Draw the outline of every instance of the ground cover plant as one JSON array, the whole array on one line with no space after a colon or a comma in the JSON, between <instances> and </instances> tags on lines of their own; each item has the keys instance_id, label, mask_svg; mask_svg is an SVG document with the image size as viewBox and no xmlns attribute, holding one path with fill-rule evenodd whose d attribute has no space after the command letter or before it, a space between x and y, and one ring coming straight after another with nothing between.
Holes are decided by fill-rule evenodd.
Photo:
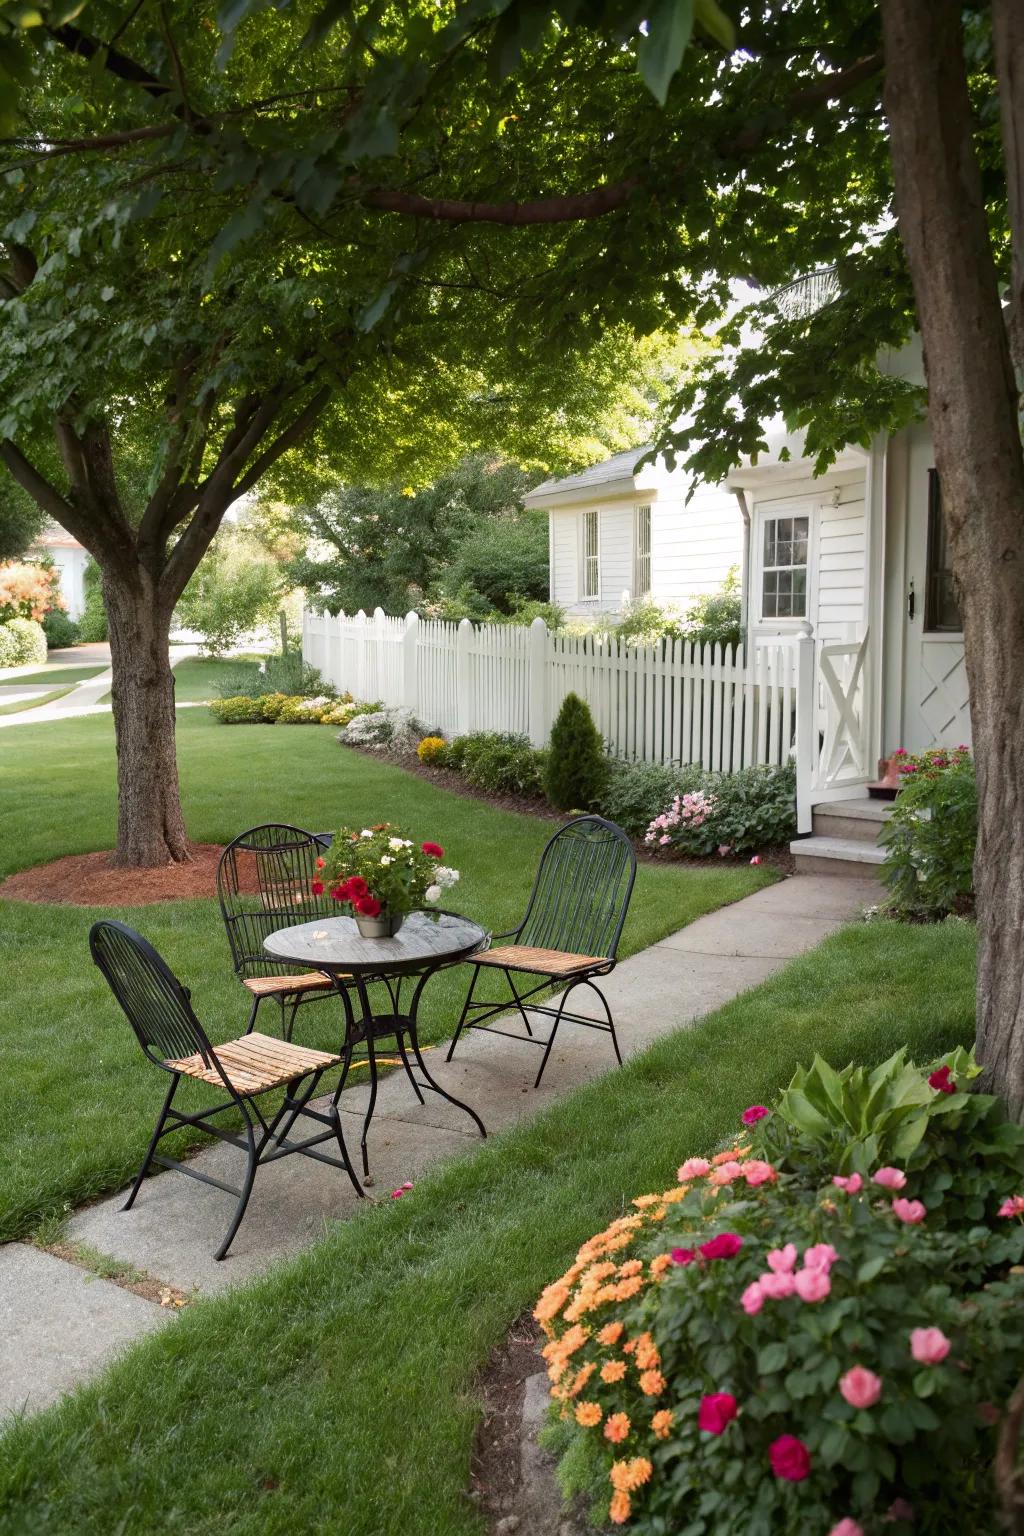
<instances>
[{"instance_id":1,"label":"ground cover plant","mask_svg":"<svg viewBox=\"0 0 1024 1536\"><path fill-rule=\"evenodd\" d=\"M0 908L0 969L6 980L0 1003L0 1092L6 1143L0 1176L0 1240L22 1234L44 1215L122 1183L135 1169L153 1122L153 1075L87 955L87 931L101 910L4 902ZM189 832L195 841L224 843L247 826L283 818L317 831L348 823L365 827L385 819L428 829L462 873L457 908L501 932L519 921L551 823L455 795L384 761L339 749L332 731L293 732L255 725L244 734L219 728L204 709L188 709L179 718L182 788ZM0 875L69 854L110 847L116 812L113 737L110 718L99 716L14 728L17 750L0 752ZM193 991L196 1007L215 1040L231 1038L244 1028L248 998L233 977L218 909L212 898L114 911L149 937ZM699 871L646 866L639 875L622 949L633 952L725 901L736 900L770 879L764 872L732 868ZM451 1028L467 981L454 971L441 974L425 991L420 1037L435 1041ZM306 1043L330 1050L338 1045L338 1019L317 1004L302 1017Z\"/></svg>"},{"instance_id":2,"label":"ground cover plant","mask_svg":"<svg viewBox=\"0 0 1024 1536\"><path fill-rule=\"evenodd\" d=\"M816 1050L843 1060L878 1061L904 1043L922 1061L971 1038L975 935L966 924L947 929L882 923L851 927L692 1029L683 1030L544 1114L424 1177L406 1199L367 1211L262 1281L219 1299L197 1304L66 1403L11 1429L0 1449L0 1528L6 1536L106 1536L111 1530L158 1529L172 1536L211 1536L233 1526L251 1536L330 1528L341 1508L351 1536L481 1536L482 1518L464 1494L478 1410L474 1376L509 1327L590 1234L623 1212L640 1191L667 1186L684 1155L712 1151L751 1103L766 1102Z\"/></svg>"}]
</instances>

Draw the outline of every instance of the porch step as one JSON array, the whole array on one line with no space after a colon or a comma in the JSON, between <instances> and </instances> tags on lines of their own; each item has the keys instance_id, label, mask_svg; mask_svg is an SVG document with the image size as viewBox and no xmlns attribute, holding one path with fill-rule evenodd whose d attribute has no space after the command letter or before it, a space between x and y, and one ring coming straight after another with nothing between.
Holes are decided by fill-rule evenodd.
<instances>
[{"instance_id":1,"label":"porch step","mask_svg":"<svg viewBox=\"0 0 1024 1536\"><path fill-rule=\"evenodd\" d=\"M790 843L790 851L796 863L797 874L858 876L862 878L875 874L880 876L885 851L873 843L858 837L853 838L815 834Z\"/></svg>"},{"instance_id":2,"label":"porch step","mask_svg":"<svg viewBox=\"0 0 1024 1536\"><path fill-rule=\"evenodd\" d=\"M892 803L867 798L818 803L812 807L812 822L813 832L825 837L855 840L874 843L882 827L892 814Z\"/></svg>"}]
</instances>

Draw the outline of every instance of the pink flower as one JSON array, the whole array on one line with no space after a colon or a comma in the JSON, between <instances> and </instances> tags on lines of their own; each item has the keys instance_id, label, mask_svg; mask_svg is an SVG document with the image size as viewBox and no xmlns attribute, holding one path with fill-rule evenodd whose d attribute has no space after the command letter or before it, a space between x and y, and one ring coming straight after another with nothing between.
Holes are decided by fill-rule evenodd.
<instances>
[{"instance_id":1,"label":"pink flower","mask_svg":"<svg viewBox=\"0 0 1024 1536\"><path fill-rule=\"evenodd\" d=\"M391 1193L390 1199L401 1199L405 1191L402 1188L396 1188Z\"/></svg>"},{"instance_id":2,"label":"pink flower","mask_svg":"<svg viewBox=\"0 0 1024 1536\"><path fill-rule=\"evenodd\" d=\"M757 866L761 864L761 859L759 855L754 855L749 862L751 866Z\"/></svg>"},{"instance_id":3,"label":"pink flower","mask_svg":"<svg viewBox=\"0 0 1024 1536\"><path fill-rule=\"evenodd\" d=\"M678 1180L683 1183L692 1179L702 1177L708 1173L711 1167L710 1163L706 1158L694 1157L686 1160L678 1170Z\"/></svg>"},{"instance_id":4,"label":"pink flower","mask_svg":"<svg viewBox=\"0 0 1024 1536\"><path fill-rule=\"evenodd\" d=\"M892 1211L901 1222L908 1224L919 1224L924 1221L928 1208L920 1201L897 1198L892 1201Z\"/></svg>"},{"instance_id":5,"label":"pink flower","mask_svg":"<svg viewBox=\"0 0 1024 1536\"><path fill-rule=\"evenodd\" d=\"M743 1245L743 1239L738 1234L725 1232L699 1246L699 1252L707 1260L714 1260L734 1257L739 1252Z\"/></svg>"},{"instance_id":6,"label":"pink flower","mask_svg":"<svg viewBox=\"0 0 1024 1536\"><path fill-rule=\"evenodd\" d=\"M901 1521L912 1524L915 1520L915 1514L913 1506L906 1500L898 1497L891 1503L885 1517L886 1522Z\"/></svg>"},{"instance_id":7,"label":"pink flower","mask_svg":"<svg viewBox=\"0 0 1024 1536\"><path fill-rule=\"evenodd\" d=\"M913 1329L910 1335L910 1348L913 1359L920 1365L936 1365L945 1359L951 1348L951 1342L938 1327L934 1327Z\"/></svg>"},{"instance_id":8,"label":"pink flower","mask_svg":"<svg viewBox=\"0 0 1024 1536\"><path fill-rule=\"evenodd\" d=\"M846 1517L835 1524L828 1536L864 1536L864 1532L860 1524L851 1517Z\"/></svg>"},{"instance_id":9,"label":"pink flower","mask_svg":"<svg viewBox=\"0 0 1024 1536\"><path fill-rule=\"evenodd\" d=\"M882 1391L882 1379L872 1371L857 1364L844 1374L839 1381L839 1390L845 1401L857 1410L868 1409L878 1402Z\"/></svg>"},{"instance_id":10,"label":"pink flower","mask_svg":"<svg viewBox=\"0 0 1024 1536\"><path fill-rule=\"evenodd\" d=\"M764 1301L764 1295L760 1281L755 1281L744 1290L741 1299L741 1305L745 1313L750 1316L756 1315L762 1309Z\"/></svg>"},{"instance_id":11,"label":"pink flower","mask_svg":"<svg viewBox=\"0 0 1024 1536\"><path fill-rule=\"evenodd\" d=\"M698 1426L700 1430L717 1436L722 1434L738 1413L737 1399L730 1393L716 1393L703 1396L698 1411Z\"/></svg>"},{"instance_id":12,"label":"pink flower","mask_svg":"<svg viewBox=\"0 0 1024 1536\"><path fill-rule=\"evenodd\" d=\"M772 1165L762 1160L751 1159L744 1164L743 1175L749 1187L758 1187L767 1182L774 1182L776 1178L776 1172Z\"/></svg>"},{"instance_id":13,"label":"pink flower","mask_svg":"<svg viewBox=\"0 0 1024 1536\"><path fill-rule=\"evenodd\" d=\"M808 1475L811 1469L811 1458L806 1446L796 1436L784 1435L776 1439L769 1447L769 1457L774 1475L780 1479L793 1482L803 1481Z\"/></svg>"},{"instance_id":14,"label":"pink flower","mask_svg":"<svg viewBox=\"0 0 1024 1536\"><path fill-rule=\"evenodd\" d=\"M411 1190L414 1187L412 1181L405 1181L401 1187L405 1191Z\"/></svg>"},{"instance_id":15,"label":"pink flower","mask_svg":"<svg viewBox=\"0 0 1024 1536\"><path fill-rule=\"evenodd\" d=\"M695 1261L696 1257L696 1253L694 1249L689 1249L680 1247L676 1247L671 1250L670 1256L672 1263L676 1265L685 1266Z\"/></svg>"},{"instance_id":16,"label":"pink flower","mask_svg":"<svg viewBox=\"0 0 1024 1536\"><path fill-rule=\"evenodd\" d=\"M1024 1215L1024 1195L1014 1195L1006 1199L998 1210L998 1216L1010 1218L1017 1216Z\"/></svg>"},{"instance_id":17,"label":"pink flower","mask_svg":"<svg viewBox=\"0 0 1024 1536\"><path fill-rule=\"evenodd\" d=\"M827 1268L806 1268L797 1272L793 1278L796 1293L804 1303L815 1303L827 1298L831 1289L831 1283Z\"/></svg>"},{"instance_id":18,"label":"pink flower","mask_svg":"<svg viewBox=\"0 0 1024 1536\"><path fill-rule=\"evenodd\" d=\"M796 1265L798 1254L796 1247L793 1243L788 1243L783 1248L770 1250L767 1255L767 1262L770 1269L777 1273L788 1273L793 1271Z\"/></svg>"},{"instance_id":19,"label":"pink flower","mask_svg":"<svg viewBox=\"0 0 1024 1536\"><path fill-rule=\"evenodd\" d=\"M793 1294L795 1290L795 1284L793 1274L786 1272L777 1272L769 1271L761 1276L757 1282L763 1296L772 1299L783 1299Z\"/></svg>"},{"instance_id":20,"label":"pink flower","mask_svg":"<svg viewBox=\"0 0 1024 1536\"><path fill-rule=\"evenodd\" d=\"M852 1195L859 1193L863 1184L862 1176L856 1172L848 1176L833 1176L832 1181L833 1185Z\"/></svg>"},{"instance_id":21,"label":"pink flower","mask_svg":"<svg viewBox=\"0 0 1024 1536\"><path fill-rule=\"evenodd\" d=\"M731 1160L714 1169L709 1176L709 1182L715 1186L722 1186L730 1183L737 1178L742 1176L744 1171L743 1166L739 1161Z\"/></svg>"},{"instance_id":22,"label":"pink flower","mask_svg":"<svg viewBox=\"0 0 1024 1536\"><path fill-rule=\"evenodd\" d=\"M903 1189L906 1184L906 1176L901 1170L887 1166L878 1169L872 1177L874 1183L884 1188L898 1191Z\"/></svg>"},{"instance_id":23,"label":"pink flower","mask_svg":"<svg viewBox=\"0 0 1024 1536\"><path fill-rule=\"evenodd\" d=\"M951 1075L951 1069L947 1064L928 1075L928 1085L939 1092L945 1094L951 1094L957 1091L957 1086Z\"/></svg>"},{"instance_id":24,"label":"pink flower","mask_svg":"<svg viewBox=\"0 0 1024 1536\"><path fill-rule=\"evenodd\" d=\"M747 1126L754 1124L768 1115L769 1111L767 1107L763 1105L753 1105L744 1110L741 1116L742 1123Z\"/></svg>"},{"instance_id":25,"label":"pink flower","mask_svg":"<svg viewBox=\"0 0 1024 1536\"><path fill-rule=\"evenodd\" d=\"M669 834L665 833L658 840L659 846L666 846L671 842L671 838Z\"/></svg>"},{"instance_id":26,"label":"pink flower","mask_svg":"<svg viewBox=\"0 0 1024 1536\"><path fill-rule=\"evenodd\" d=\"M839 1254L831 1244L821 1243L807 1248L804 1255L804 1266L809 1269L821 1269L827 1273L831 1267L839 1258Z\"/></svg>"},{"instance_id":27,"label":"pink flower","mask_svg":"<svg viewBox=\"0 0 1024 1536\"><path fill-rule=\"evenodd\" d=\"M732 850L730 845L726 844L722 844L718 846L717 852L720 857L726 857Z\"/></svg>"}]
</instances>

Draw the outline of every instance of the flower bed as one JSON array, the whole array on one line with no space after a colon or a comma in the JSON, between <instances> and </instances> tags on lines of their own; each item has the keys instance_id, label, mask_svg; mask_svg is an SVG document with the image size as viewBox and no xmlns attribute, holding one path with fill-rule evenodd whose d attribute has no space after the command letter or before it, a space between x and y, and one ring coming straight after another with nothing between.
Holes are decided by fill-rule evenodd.
<instances>
[{"instance_id":1,"label":"flower bed","mask_svg":"<svg viewBox=\"0 0 1024 1536\"><path fill-rule=\"evenodd\" d=\"M915 920L939 920L951 914L967 914L973 909L973 864L977 834L978 808L974 766L969 749L964 744L953 749L934 749L914 757L901 749L893 755L898 759L901 784L891 815L879 838L886 851L884 874L890 890L888 910L894 916Z\"/></svg>"},{"instance_id":2,"label":"flower bed","mask_svg":"<svg viewBox=\"0 0 1024 1536\"><path fill-rule=\"evenodd\" d=\"M551 1436L566 1493L590 1492L596 1517L650 1536L782 1536L902 1536L995 1528L993 1461L1000 1410L1024 1370L1024 1273L1014 1269L1024 1252L1024 1131L1006 1122L997 1100L966 1090L976 1067L963 1051L921 1071L898 1055L873 1072L835 1072L821 1061L797 1077L772 1111L752 1105L738 1141L710 1159L688 1158L671 1189L637 1197L632 1209L583 1246L567 1273L545 1289L537 1305L556 1410Z\"/></svg>"},{"instance_id":3,"label":"flower bed","mask_svg":"<svg viewBox=\"0 0 1024 1536\"><path fill-rule=\"evenodd\" d=\"M381 704L355 702L349 694L338 698L322 695L309 698L278 693L269 693L254 697L239 695L210 701L208 708L222 724L321 724L346 727L358 716L380 712Z\"/></svg>"}]
</instances>

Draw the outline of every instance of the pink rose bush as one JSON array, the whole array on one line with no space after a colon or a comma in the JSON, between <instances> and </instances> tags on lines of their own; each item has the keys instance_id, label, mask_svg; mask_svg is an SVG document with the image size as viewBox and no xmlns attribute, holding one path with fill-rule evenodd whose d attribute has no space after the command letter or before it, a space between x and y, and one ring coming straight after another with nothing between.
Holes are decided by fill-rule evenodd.
<instances>
[{"instance_id":1,"label":"pink rose bush","mask_svg":"<svg viewBox=\"0 0 1024 1536\"><path fill-rule=\"evenodd\" d=\"M536 1306L553 1400L549 1444L564 1457L561 1474L567 1494L585 1493L595 1501L595 1517L646 1536L682 1529L705 1536L745 1536L754 1529L827 1536L911 1536L912 1529L996 1529L991 1468L1001 1411L1024 1369L1024 1253L1024 1152L1014 1133L982 1096L928 1085L931 1071L900 1062L893 1071L893 1131L850 1114L844 1136L828 1127L817 1097L803 1127L792 1120L785 1095L714 1156L687 1157L670 1188L644 1195L581 1248L567 1272L545 1289ZM970 1062L956 1060L949 1074L959 1083L969 1079ZM885 1111L885 1073L870 1088ZM959 1173L954 1173L950 1131L959 1147ZM829 1087L843 1109L844 1080Z\"/></svg>"}]
</instances>

